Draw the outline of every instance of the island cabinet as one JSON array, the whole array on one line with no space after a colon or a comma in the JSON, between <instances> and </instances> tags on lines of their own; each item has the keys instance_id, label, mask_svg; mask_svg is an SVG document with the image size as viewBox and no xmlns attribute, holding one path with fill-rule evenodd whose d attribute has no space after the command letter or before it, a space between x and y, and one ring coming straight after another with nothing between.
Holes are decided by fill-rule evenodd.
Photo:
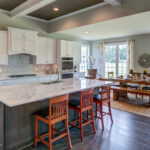
<instances>
[{"instance_id":1,"label":"island cabinet","mask_svg":"<svg viewBox=\"0 0 150 150\"><path fill-rule=\"evenodd\" d=\"M8 44L7 39L7 32L5 31L0 31L0 65L8 65L8 49L7 42Z\"/></svg>"},{"instance_id":2,"label":"island cabinet","mask_svg":"<svg viewBox=\"0 0 150 150\"><path fill-rule=\"evenodd\" d=\"M34 55L35 54L36 46L37 32L33 31L26 30L15 28L13 28L9 27L8 30L8 51L9 55L21 53L32 54Z\"/></svg>"},{"instance_id":3,"label":"island cabinet","mask_svg":"<svg viewBox=\"0 0 150 150\"><path fill-rule=\"evenodd\" d=\"M62 40L58 40L57 43L57 51L59 51L60 57L74 57L74 51L75 45L74 41L68 41Z\"/></svg>"},{"instance_id":4,"label":"island cabinet","mask_svg":"<svg viewBox=\"0 0 150 150\"><path fill-rule=\"evenodd\" d=\"M52 64L56 63L56 40L54 39L43 37L38 37L37 44L36 52L37 58L37 64Z\"/></svg>"},{"instance_id":5,"label":"island cabinet","mask_svg":"<svg viewBox=\"0 0 150 150\"><path fill-rule=\"evenodd\" d=\"M4 150L4 106L1 102L0 105L0 150Z\"/></svg>"}]
</instances>

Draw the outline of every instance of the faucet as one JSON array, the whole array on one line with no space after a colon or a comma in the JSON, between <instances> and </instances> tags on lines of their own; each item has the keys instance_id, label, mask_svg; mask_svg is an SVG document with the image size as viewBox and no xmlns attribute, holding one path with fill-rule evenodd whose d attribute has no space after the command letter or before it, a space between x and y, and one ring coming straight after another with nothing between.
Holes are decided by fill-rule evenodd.
<instances>
[{"instance_id":1,"label":"faucet","mask_svg":"<svg viewBox=\"0 0 150 150\"><path fill-rule=\"evenodd\" d=\"M57 82L61 81L60 80L60 76L59 69L56 70L57 76Z\"/></svg>"}]
</instances>

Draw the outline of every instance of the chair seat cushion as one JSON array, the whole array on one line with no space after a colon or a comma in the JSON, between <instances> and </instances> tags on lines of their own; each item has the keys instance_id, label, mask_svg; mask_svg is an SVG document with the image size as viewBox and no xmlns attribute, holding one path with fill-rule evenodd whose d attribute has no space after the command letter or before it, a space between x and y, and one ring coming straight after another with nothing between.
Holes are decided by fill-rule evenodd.
<instances>
[{"instance_id":1,"label":"chair seat cushion","mask_svg":"<svg viewBox=\"0 0 150 150\"><path fill-rule=\"evenodd\" d=\"M99 94L94 94L94 100L101 100L101 95Z\"/></svg>"},{"instance_id":2,"label":"chair seat cushion","mask_svg":"<svg viewBox=\"0 0 150 150\"><path fill-rule=\"evenodd\" d=\"M80 108L80 99L76 98L77 99L73 99L69 100L69 105L75 107Z\"/></svg>"},{"instance_id":3,"label":"chair seat cushion","mask_svg":"<svg viewBox=\"0 0 150 150\"><path fill-rule=\"evenodd\" d=\"M47 109L37 112L33 115L36 115L46 119L49 119L49 109L47 107Z\"/></svg>"},{"instance_id":4,"label":"chair seat cushion","mask_svg":"<svg viewBox=\"0 0 150 150\"><path fill-rule=\"evenodd\" d=\"M150 91L150 87L142 87L142 90Z\"/></svg>"}]
</instances>

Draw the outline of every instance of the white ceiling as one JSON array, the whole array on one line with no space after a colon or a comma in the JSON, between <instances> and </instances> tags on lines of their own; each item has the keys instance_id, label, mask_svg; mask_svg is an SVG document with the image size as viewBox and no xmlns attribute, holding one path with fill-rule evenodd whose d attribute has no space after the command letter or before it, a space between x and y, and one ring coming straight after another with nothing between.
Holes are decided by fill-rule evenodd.
<instances>
[{"instance_id":1,"label":"white ceiling","mask_svg":"<svg viewBox=\"0 0 150 150\"><path fill-rule=\"evenodd\" d=\"M79 39L90 40L95 40L106 39L122 37L135 35L144 34L149 34L150 32L150 11L148 12L146 12L138 14L120 18L109 21L93 24L86 26L81 27L63 31L57 33L64 35L68 37L68 36ZM86 33L84 32L88 32L88 34Z\"/></svg>"}]
</instances>

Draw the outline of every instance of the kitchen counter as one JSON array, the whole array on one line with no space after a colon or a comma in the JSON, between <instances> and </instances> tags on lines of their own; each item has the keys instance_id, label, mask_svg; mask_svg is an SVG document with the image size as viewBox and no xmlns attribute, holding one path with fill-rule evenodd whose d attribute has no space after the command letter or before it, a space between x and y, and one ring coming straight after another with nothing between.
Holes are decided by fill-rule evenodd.
<instances>
[{"instance_id":1,"label":"kitchen counter","mask_svg":"<svg viewBox=\"0 0 150 150\"><path fill-rule=\"evenodd\" d=\"M0 97L0 102L10 107L18 106L21 105L33 102L44 100L49 98L58 96L62 95L77 92L86 89L98 87L104 85L108 83L108 82L96 80L82 79L65 79L61 82L52 84L49 84L33 83L27 84L13 85L5 86L1 86L0 89L1 92Z\"/></svg>"}]
</instances>

